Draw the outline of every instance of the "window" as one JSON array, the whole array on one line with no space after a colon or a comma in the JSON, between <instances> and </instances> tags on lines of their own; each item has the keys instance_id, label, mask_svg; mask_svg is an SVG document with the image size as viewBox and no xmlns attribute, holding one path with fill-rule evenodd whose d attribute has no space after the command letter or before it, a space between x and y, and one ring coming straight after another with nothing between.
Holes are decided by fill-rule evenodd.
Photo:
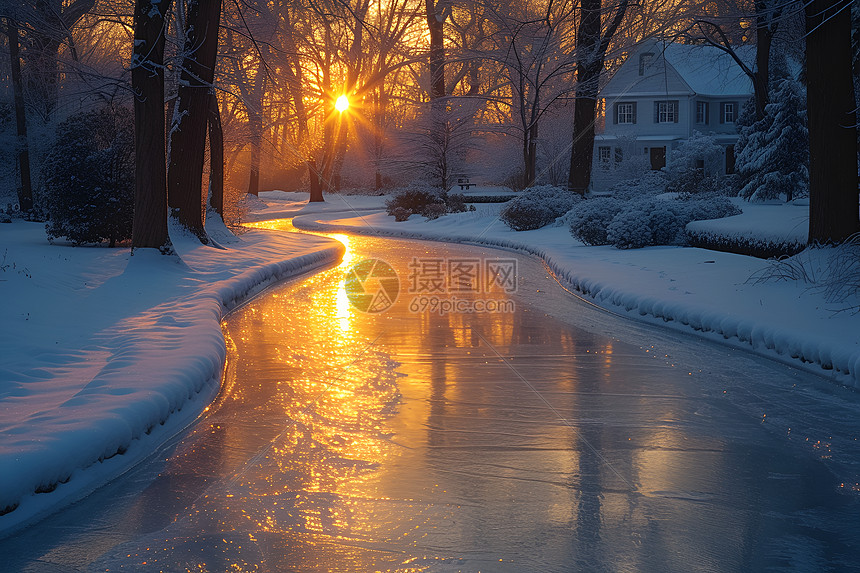
<instances>
[{"instance_id":1,"label":"window","mask_svg":"<svg viewBox=\"0 0 860 573\"><path fill-rule=\"evenodd\" d=\"M673 100L671 101L661 101L655 102L654 115L654 123L678 123L678 100Z\"/></svg>"},{"instance_id":2,"label":"window","mask_svg":"<svg viewBox=\"0 0 860 573\"><path fill-rule=\"evenodd\" d=\"M736 119L737 112L737 108L735 102L722 102L721 105L720 123L734 123Z\"/></svg>"},{"instance_id":3,"label":"window","mask_svg":"<svg viewBox=\"0 0 860 573\"><path fill-rule=\"evenodd\" d=\"M611 148L602 146L598 148L598 162L601 169L608 170L610 165L611 153Z\"/></svg>"},{"instance_id":4,"label":"window","mask_svg":"<svg viewBox=\"0 0 860 573\"><path fill-rule=\"evenodd\" d=\"M709 124L709 106L708 102L698 101L696 104L696 124Z\"/></svg>"},{"instance_id":5,"label":"window","mask_svg":"<svg viewBox=\"0 0 860 573\"><path fill-rule=\"evenodd\" d=\"M653 60L654 54L649 52L650 53L644 53L640 55L639 60L639 75L643 76L646 68L650 63Z\"/></svg>"},{"instance_id":6,"label":"window","mask_svg":"<svg viewBox=\"0 0 860 573\"><path fill-rule=\"evenodd\" d=\"M615 103L615 124L636 124L636 102L627 102L625 103Z\"/></svg>"}]
</instances>

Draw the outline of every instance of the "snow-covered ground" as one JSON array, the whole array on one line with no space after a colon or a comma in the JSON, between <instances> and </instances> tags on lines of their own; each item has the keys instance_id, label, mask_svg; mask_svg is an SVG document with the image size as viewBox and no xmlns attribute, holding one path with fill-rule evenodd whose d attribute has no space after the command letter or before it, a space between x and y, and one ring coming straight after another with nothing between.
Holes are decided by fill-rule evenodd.
<instances>
[{"instance_id":1,"label":"snow-covered ground","mask_svg":"<svg viewBox=\"0 0 860 573\"><path fill-rule=\"evenodd\" d=\"M166 257L145 249L130 257L130 249L86 248L47 243L43 224L18 221L0 226L0 472L0 526L0 535L86 493L130 467L196 418L218 393L226 348L219 324L224 313L279 280L337 262L343 254L343 244L320 237L255 230L234 238L222 227L210 231L226 248L203 247L198 242L172 234L179 257Z\"/></svg>"},{"instance_id":2,"label":"snow-covered ground","mask_svg":"<svg viewBox=\"0 0 860 573\"><path fill-rule=\"evenodd\" d=\"M211 230L226 249L207 247L174 237L180 259L141 252L131 257L127 249L81 248L47 244L42 224L15 222L0 227L0 508L0 534L44 514L116 476L191 422L217 394L225 351L219 323L223 313L274 282L336 261L342 252L341 244L312 235L251 231L235 240L222 229ZM381 212L385 197L329 195L323 204L307 204L307 193L266 192L250 204L249 221L293 217L298 228L488 244L540 255L564 285L601 306L641 319L695 331L719 341L737 344L813 370L842 383L860 387L860 316L835 312L819 293L802 284L748 280L768 264L758 259L691 248L661 247L623 251L608 247L583 247L562 226L515 233L497 219L501 204L479 204L475 212L446 216L431 222L415 215L400 224ZM704 224L735 233L760 227L764 219L775 236L804 229L804 206L755 206L739 217Z\"/></svg>"}]
</instances>

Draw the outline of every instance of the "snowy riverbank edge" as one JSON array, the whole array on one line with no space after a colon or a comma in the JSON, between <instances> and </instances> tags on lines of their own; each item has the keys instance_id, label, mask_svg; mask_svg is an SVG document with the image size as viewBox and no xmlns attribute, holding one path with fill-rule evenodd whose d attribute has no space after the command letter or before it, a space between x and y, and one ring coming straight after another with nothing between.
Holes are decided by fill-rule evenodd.
<instances>
[{"instance_id":1,"label":"snowy riverbank edge","mask_svg":"<svg viewBox=\"0 0 860 573\"><path fill-rule=\"evenodd\" d=\"M0 506L0 537L11 533L88 494L151 455L201 414L219 392L226 352L221 323L225 314L274 284L337 263L345 252L341 243L307 235L252 231L237 238L215 228L228 249L205 247L171 233L179 257L166 257L146 249L131 256L128 249L107 249L46 245L43 224L17 222L3 226L6 252L20 272L5 272L0 288L8 305L0 314L5 329L1 339L7 356L0 364ZM70 294L58 303L40 305L36 297L64 297L58 286L68 287L70 282L77 286L62 289ZM25 238L15 241L16 231Z\"/></svg>"},{"instance_id":2,"label":"snowy riverbank edge","mask_svg":"<svg viewBox=\"0 0 860 573\"><path fill-rule=\"evenodd\" d=\"M714 341L749 350L851 387L860 388L860 319L846 316L833 319L831 329L818 323L812 328L774 324L776 315L753 315L740 308L718 308L702 296L681 300L659 286L643 293L643 286L654 287L655 279L645 286L638 278L651 279L631 262L635 254L610 247L585 247L570 239L566 229L550 228L518 233L506 229L499 233L500 222L485 225L480 233L458 233L458 227L468 229L469 225L439 224L434 221L410 221L397 223L382 213L346 219L324 220L319 213L298 214L292 221L296 228L310 232L343 233L443 241L503 248L528 254L541 258L562 286L605 309L639 320L696 334ZM722 276L711 273L707 279L716 290L733 289L766 264L761 259L692 248L657 247L638 251L664 251L670 258L675 253L698 253L717 269L724 260L731 263L722 267L734 267L735 272ZM780 293L784 301L799 298L804 288L794 285L790 294ZM558 234L568 237L569 248L559 247ZM816 307L814 311L820 318L833 312ZM738 277L737 267L748 269L743 277ZM580 257L571 253L578 250L591 253ZM616 269L606 273L608 267L624 267L621 273ZM773 312L785 314L791 311L784 308ZM523 239L497 236L521 235ZM549 236L548 244L540 244Z\"/></svg>"}]
</instances>

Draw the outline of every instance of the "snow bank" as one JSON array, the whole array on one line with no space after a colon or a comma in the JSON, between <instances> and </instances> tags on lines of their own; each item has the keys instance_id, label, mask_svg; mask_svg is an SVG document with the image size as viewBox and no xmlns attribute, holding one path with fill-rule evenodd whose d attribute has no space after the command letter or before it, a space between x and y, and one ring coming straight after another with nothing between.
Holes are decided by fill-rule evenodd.
<instances>
[{"instance_id":1,"label":"snow bank","mask_svg":"<svg viewBox=\"0 0 860 573\"><path fill-rule=\"evenodd\" d=\"M860 388L860 321L857 316L842 312L825 301L822 295L794 282L758 283L749 279L768 263L751 257L694 248L668 247L622 250L606 247L586 247L572 238L565 227L549 227L532 231L516 232L506 228L492 211L449 215L431 222L415 216L400 224L384 214L339 218L337 213L299 215L292 222L297 228L325 232L343 232L479 244L521 251L541 257L562 285L603 307L639 319L698 334L722 342L751 350ZM744 204L745 215L700 223L713 232L739 234L762 228L768 237L790 238L801 233L803 206L751 206Z\"/></svg>"},{"instance_id":2,"label":"snow bank","mask_svg":"<svg viewBox=\"0 0 860 573\"><path fill-rule=\"evenodd\" d=\"M0 342L5 356L0 364L0 514L0 532L8 532L84 495L124 471L194 420L217 394L225 357L225 345L220 325L223 313L277 281L335 262L343 253L342 244L319 237L252 230L238 239L217 228L212 233L230 248L206 247L171 232L179 257L166 257L149 250L138 250L132 257L128 249L80 248L46 244L43 225L20 222L2 226L0 289Z\"/></svg>"}]
</instances>

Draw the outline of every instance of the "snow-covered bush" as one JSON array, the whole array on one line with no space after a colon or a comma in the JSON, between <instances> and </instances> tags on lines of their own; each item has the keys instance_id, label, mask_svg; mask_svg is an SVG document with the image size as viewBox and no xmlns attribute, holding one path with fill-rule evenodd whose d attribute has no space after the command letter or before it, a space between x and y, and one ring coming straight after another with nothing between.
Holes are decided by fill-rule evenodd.
<instances>
[{"instance_id":1,"label":"snow-covered bush","mask_svg":"<svg viewBox=\"0 0 860 573\"><path fill-rule=\"evenodd\" d=\"M411 211L405 208L401 207L396 207L390 214L394 216L396 222L402 222L408 220L412 213Z\"/></svg>"},{"instance_id":2,"label":"snow-covered bush","mask_svg":"<svg viewBox=\"0 0 860 573\"><path fill-rule=\"evenodd\" d=\"M134 138L133 115L127 108L107 106L98 110L73 115L58 126L56 142L46 159L43 167L49 220L46 227L49 240L65 236L75 245L108 241L110 246L131 237L134 205Z\"/></svg>"},{"instance_id":3,"label":"snow-covered bush","mask_svg":"<svg viewBox=\"0 0 860 573\"><path fill-rule=\"evenodd\" d=\"M419 214L424 215L429 205L437 204L444 205L445 201L444 198L445 192L441 189L420 181L415 181L395 192L392 198L386 201L386 210L389 215L395 215L395 210L400 209L406 210L411 214Z\"/></svg>"},{"instance_id":4,"label":"snow-covered bush","mask_svg":"<svg viewBox=\"0 0 860 573\"><path fill-rule=\"evenodd\" d=\"M686 223L680 215L680 209L671 205L655 204L649 215L648 225L652 232L652 242L656 245L662 245L683 244L684 240L684 228Z\"/></svg>"},{"instance_id":5,"label":"snow-covered bush","mask_svg":"<svg viewBox=\"0 0 860 573\"><path fill-rule=\"evenodd\" d=\"M644 197L623 201L616 198L599 198L585 201L575 206L565 218L569 223L571 235L588 245L602 245L611 244L619 248L638 248L649 245L663 245L686 244L685 226L693 220L716 219L742 213L726 196L718 195L692 196L683 195L676 199Z\"/></svg>"},{"instance_id":6,"label":"snow-covered bush","mask_svg":"<svg viewBox=\"0 0 860 573\"><path fill-rule=\"evenodd\" d=\"M633 179L623 181L613 186L610 190L611 195L617 199L626 200L634 200L641 197L651 197L665 192L668 184L667 174L662 171L648 170L642 173L640 177Z\"/></svg>"},{"instance_id":7,"label":"snow-covered bush","mask_svg":"<svg viewBox=\"0 0 860 573\"><path fill-rule=\"evenodd\" d=\"M426 206L422 214L429 220L433 220L438 218L444 215L448 212L446 205L437 203L433 203Z\"/></svg>"},{"instance_id":8,"label":"snow-covered bush","mask_svg":"<svg viewBox=\"0 0 860 573\"><path fill-rule=\"evenodd\" d=\"M566 188L549 185L530 187L524 191L517 197L507 203L500 213L501 220L514 230L519 231L537 229L547 225L566 213L582 200L580 195L569 192Z\"/></svg>"},{"instance_id":9,"label":"snow-covered bush","mask_svg":"<svg viewBox=\"0 0 860 573\"><path fill-rule=\"evenodd\" d=\"M720 162L724 149L718 144L713 136L703 134L694 130L693 135L672 152L671 157L666 167L668 178L667 190L673 192L691 194L713 192L718 191L721 186L719 171L716 167Z\"/></svg>"},{"instance_id":10,"label":"snow-covered bush","mask_svg":"<svg viewBox=\"0 0 860 573\"><path fill-rule=\"evenodd\" d=\"M650 215L645 209L635 209L627 211L623 211L615 215L607 228L607 242L620 249L641 248L653 243L653 232L650 226Z\"/></svg>"},{"instance_id":11,"label":"snow-covered bush","mask_svg":"<svg viewBox=\"0 0 860 573\"><path fill-rule=\"evenodd\" d=\"M802 84L792 78L785 78L778 82L771 96L771 102L765 108L765 118L746 128L744 143L737 154L736 165L739 175L739 196L751 201L783 200L790 201L796 198L808 196L809 182L809 149L808 130L806 126L806 100Z\"/></svg>"},{"instance_id":12,"label":"snow-covered bush","mask_svg":"<svg viewBox=\"0 0 860 573\"><path fill-rule=\"evenodd\" d=\"M465 195L461 193L448 193L445 198L448 213L461 213L470 210L475 211L474 207L467 205Z\"/></svg>"},{"instance_id":13,"label":"snow-covered bush","mask_svg":"<svg viewBox=\"0 0 860 573\"><path fill-rule=\"evenodd\" d=\"M715 194L695 198L685 197L680 197L675 204L679 214L685 225L691 221L700 220L718 219L741 214L742 210L732 203L730 199L724 196Z\"/></svg>"},{"instance_id":14,"label":"snow-covered bush","mask_svg":"<svg viewBox=\"0 0 860 573\"><path fill-rule=\"evenodd\" d=\"M386 210L388 214L394 216L396 221L405 221L412 214L419 214L432 220L448 213L457 213L476 209L472 206L467 207L464 194L450 194L441 189L424 182L416 181L397 191L392 198L386 201Z\"/></svg>"},{"instance_id":15,"label":"snow-covered bush","mask_svg":"<svg viewBox=\"0 0 860 573\"><path fill-rule=\"evenodd\" d=\"M579 202L570 212L567 217L571 234L576 238L586 244L592 246L609 244L607 237L607 228L615 216L617 214L626 208L626 203L613 198L602 197Z\"/></svg>"}]
</instances>

